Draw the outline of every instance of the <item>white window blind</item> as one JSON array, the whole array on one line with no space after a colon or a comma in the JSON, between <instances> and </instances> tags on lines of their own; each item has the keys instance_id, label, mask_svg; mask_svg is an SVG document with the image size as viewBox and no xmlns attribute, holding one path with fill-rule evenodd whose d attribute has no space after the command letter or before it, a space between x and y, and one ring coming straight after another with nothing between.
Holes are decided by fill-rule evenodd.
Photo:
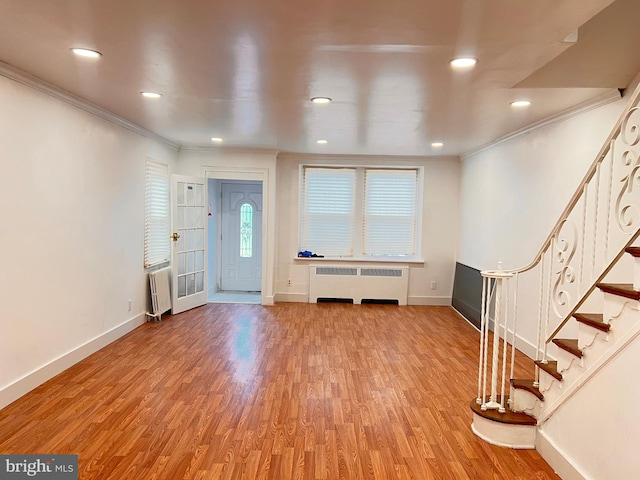
<instances>
[{"instance_id":1,"label":"white window blind","mask_svg":"<svg viewBox=\"0 0 640 480\"><path fill-rule=\"evenodd\" d=\"M169 261L170 257L170 223L169 200L169 169L168 165L147 160L145 166L145 224L144 247L144 264L145 268Z\"/></svg>"},{"instance_id":2,"label":"white window blind","mask_svg":"<svg viewBox=\"0 0 640 480\"><path fill-rule=\"evenodd\" d=\"M415 254L416 205L417 189L417 170L381 169L365 169L365 189L363 211L363 254L375 256L406 256Z\"/></svg>"},{"instance_id":3,"label":"white window blind","mask_svg":"<svg viewBox=\"0 0 640 480\"><path fill-rule=\"evenodd\" d=\"M354 215L356 174L355 169L349 168L312 168L308 167L304 169L303 188L303 197L301 229L301 249L310 251L316 254L330 256L353 256Z\"/></svg>"}]
</instances>

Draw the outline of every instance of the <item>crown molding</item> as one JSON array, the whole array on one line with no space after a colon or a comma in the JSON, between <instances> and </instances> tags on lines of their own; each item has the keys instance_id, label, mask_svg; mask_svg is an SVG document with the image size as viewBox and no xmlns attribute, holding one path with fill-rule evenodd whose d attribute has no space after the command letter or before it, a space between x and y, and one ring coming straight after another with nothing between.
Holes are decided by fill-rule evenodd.
<instances>
[{"instance_id":1,"label":"crown molding","mask_svg":"<svg viewBox=\"0 0 640 480\"><path fill-rule=\"evenodd\" d=\"M87 112L147 138L163 144L177 151L181 148L179 145L157 134L112 113L82 98L56 86L40 78L19 69L7 63L0 61L0 75L21 84L57 99L72 106Z\"/></svg>"},{"instance_id":2,"label":"crown molding","mask_svg":"<svg viewBox=\"0 0 640 480\"><path fill-rule=\"evenodd\" d=\"M209 146L184 146L179 148L180 152L216 152L232 154L234 153L255 154L263 154L275 156L279 155L279 151L275 149L251 147L240 147L218 146L213 145Z\"/></svg>"},{"instance_id":3,"label":"crown molding","mask_svg":"<svg viewBox=\"0 0 640 480\"><path fill-rule=\"evenodd\" d=\"M428 155L377 155L355 154L320 154L306 153L282 152L276 157L280 160L313 161L325 161L329 162L336 161L354 160L363 161L378 161L387 162L391 161L396 162L404 160L409 161L435 161L442 160L444 161L459 160L459 156L453 155L427 156Z\"/></svg>"},{"instance_id":4,"label":"crown molding","mask_svg":"<svg viewBox=\"0 0 640 480\"><path fill-rule=\"evenodd\" d=\"M590 111L614 102L622 98L621 92L617 89L612 89L593 99L582 103L561 113L546 118L521 129L510 133L491 142L477 148L464 153L460 157L463 161L472 156L510 141L522 136L524 136L552 125L560 123L570 118Z\"/></svg>"}]
</instances>

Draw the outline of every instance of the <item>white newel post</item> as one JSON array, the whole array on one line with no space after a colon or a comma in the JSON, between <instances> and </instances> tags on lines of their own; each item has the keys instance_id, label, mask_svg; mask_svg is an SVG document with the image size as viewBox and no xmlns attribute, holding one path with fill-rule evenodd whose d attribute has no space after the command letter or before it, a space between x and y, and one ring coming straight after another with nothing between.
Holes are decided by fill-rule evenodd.
<instances>
[{"instance_id":1,"label":"white newel post","mask_svg":"<svg viewBox=\"0 0 640 480\"><path fill-rule=\"evenodd\" d=\"M503 271L500 262L498 270L482 271L483 283L481 314L480 345L480 353L478 377L478 396L475 403L481 404L481 410L496 409L503 413L505 409L505 386L507 381L506 374L507 359L508 313L509 294L508 283L513 273ZM493 320L493 339L491 351L491 359L488 358L489 342L489 325ZM502 363L500 365L500 341L502 337L503 347ZM490 390L487 396L487 383L490 374ZM503 382L498 385L499 377Z\"/></svg>"}]
</instances>

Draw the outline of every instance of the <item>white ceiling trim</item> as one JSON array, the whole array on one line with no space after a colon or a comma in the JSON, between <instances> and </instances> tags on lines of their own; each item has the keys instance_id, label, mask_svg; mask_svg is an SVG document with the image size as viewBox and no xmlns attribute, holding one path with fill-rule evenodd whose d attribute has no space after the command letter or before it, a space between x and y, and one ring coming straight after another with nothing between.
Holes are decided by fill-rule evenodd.
<instances>
[{"instance_id":1,"label":"white ceiling trim","mask_svg":"<svg viewBox=\"0 0 640 480\"><path fill-rule=\"evenodd\" d=\"M579 115L622 99L622 93L617 89L612 89L594 99L590 100L558 114L554 115L516 131L510 133L478 148L464 153L459 157L464 160L479 153L522 136L527 135L533 132L564 121L574 116Z\"/></svg>"},{"instance_id":2,"label":"white ceiling trim","mask_svg":"<svg viewBox=\"0 0 640 480\"><path fill-rule=\"evenodd\" d=\"M1 61L0 62L0 75L55 98L66 103L117 125L142 136L163 144L177 151L181 148L179 145L157 134L112 113L80 97L75 95L39 78Z\"/></svg>"},{"instance_id":3,"label":"white ceiling trim","mask_svg":"<svg viewBox=\"0 0 640 480\"><path fill-rule=\"evenodd\" d=\"M436 161L440 160L444 161L459 160L459 157L455 155L442 155L438 156L418 155L371 155L363 154L359 155L353 154L321 154L305 153L283 152L278 154L278 159L286 160L309 161L321 161L332 162L339 161L343 162L351 159L355 161L376 161L387 162L392 161L395 166L400 160L412 161Z\"/></svg>"},{"instance_id":4,"label":"white ceiling trim","mask_svg":"<svg viewBox=\"0 0 640 480\"><path fill-rule=\"evenodd\" d=\"M228 147L211 145L213 146L190 146L180 147L180 152L211 152L228 153L232 154L234 153L257 154L265 154L277 156L280 152L275 149L251 147Z\"/></svg>"}]
</instances>

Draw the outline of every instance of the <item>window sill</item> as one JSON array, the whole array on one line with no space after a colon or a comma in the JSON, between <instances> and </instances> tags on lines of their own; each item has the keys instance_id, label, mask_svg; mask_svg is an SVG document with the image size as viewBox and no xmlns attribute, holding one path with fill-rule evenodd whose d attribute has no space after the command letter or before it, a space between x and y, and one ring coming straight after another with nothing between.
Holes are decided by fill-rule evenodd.
<instances>
[{"instance_id":1,"label":"window sill","mask_svg":"<svg viewBox=\"0 0 640 480\"><path fill-rule=\"evenodd\" d=\"M369 258L337 257L294 257L294 262L315 263L327 262L336 263L362 263L366 264L373 263L380 264L378 263L399 264L414 266L425 266L425 259L421 259L398 257Z\"/></svg>"}]
</instances>

